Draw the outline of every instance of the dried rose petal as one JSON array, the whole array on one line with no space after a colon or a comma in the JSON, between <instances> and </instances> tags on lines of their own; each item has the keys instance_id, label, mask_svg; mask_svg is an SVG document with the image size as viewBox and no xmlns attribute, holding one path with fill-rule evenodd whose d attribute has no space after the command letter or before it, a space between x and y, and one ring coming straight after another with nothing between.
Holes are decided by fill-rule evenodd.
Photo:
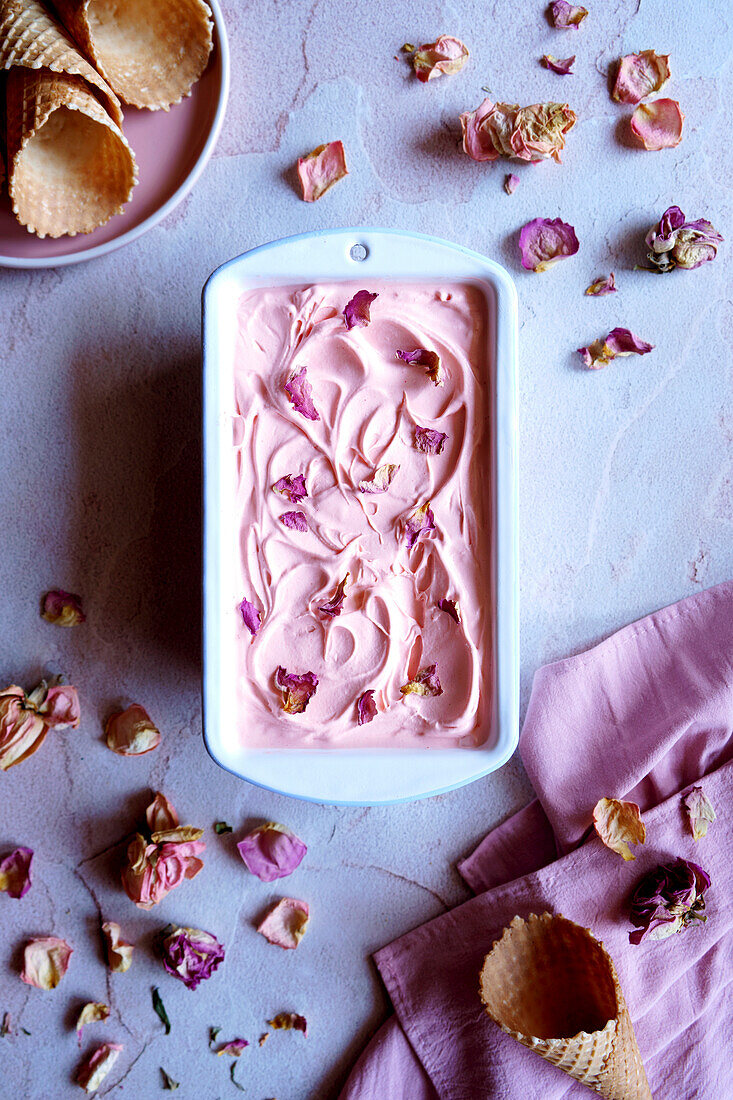
<instances>
[{"instance_id":1,"label":"dried rose petal","mask_svg":"<svg viewBox=\"0 0 733 1100\"><path fill-rule=\"evenodd\" d=\"M309 908L307 903L290 897L281 899L268 913L261 923L257 926L257 931L271 943L285 949L295 949L305 933L309 918Z\"/></svg>"},{"instance_id":2,"label":"dried rose petal","mask_svg":"<svg viewBox=\"0 0 733 1100\"><path fill-rule=\"evenodd\" d=\"M13 684L0 693L0 770L6 770L28 758L39 749L50 729L59 729L78 726L80 719L78 695L75 688L68 685L58 685L50 687L43 681L27 696L21 687Z\"/></svg>"},{"instance_id":3,"label":"dried rose petal","mask_svg":"<svg viewBox=\"0 0 733 1100\"><path fill-rule=\"evenodd\" d=\"M420 669L414 678L400 688L402 695L412 694L416 694L420 696L437 696L442 695L443 691L436 671L437 667L435 664Z\"/></svg>"},{"instance_id":4,"label":"dried rose petal","mask_svg":"<svg viewBox=\"0 0 733 1100\"><path fill-rule=\"evenodd\" d=\"M308 496L304 475L300 474L298 475L286 475L280 478L273 486L273 490L283 496L292 504L299 504L301 500Z\"/></svg>"},{"instance_id":5,"label":"dried rose petal","mask_svg":"<svg viewBox=\"0 0 733 1100\"><path fill-rule=\"evenodd\" d=\"M412 61L417 78L423 83L443 75L454 75L462 69L470 55L466 46L457 38L447 35L441 35L435 42L422 45L412 55Z\"/></svg>"},{"instance_id":6,"label":"dried rose petal","mask_svg":"<svg viewBox=\"0 0 733 1100\"><path fill-rule=\"evenodd\" d=\"M622 57L619 61L615 83L611 97L618 102L635 105L649 95L661 89L670 76L669 55L657 55L654 50L648 50Z\"/></svg>"},{"instance_id":7,"label":"dried rose petal","mask_svg":"<svg viewBox=\"0 0 733 1100\"><path fill-rule=\"evenodd\" d=\"M438 602L438 608L447 614L459 625L461 621L461 619L459 607L457 601L444 598Z\"/></svg>"},{"instance_id":8,"label":"dried rose petal","mask_svg":"<svg viewBox=\"0 0 733 1100\"><path fill-rule=\"evenodd\" d=\"M238 606L243 622L252 637L256 636L261 626L261 613L259 609L245 597Z\"/></svg>"},{"instance_id":9,"label":"dried rose petal","mask_svg":"<svg viewBox=\"0 0 733 1100\"><path fill-rule=\"evenodd\" d=\"M429 502L416 509L408 518L405 523L405 535L408 549L411 549L423 533L427 533L436 530L436 526L434 522L434 516Z\"/></svg>"},{"instance_id":10,"label":"dried rose petal","mask_svg":"<svg viewBox=\"0 0 733 1100\"><path fill-rule=\"evenodd\" d=\"M298 159L297 170L304 202L313 202L322 196L330 187L348 174L343 145L340 140L319 146L304 157Z\"/></svg>"},{"instance_id":11,"label":"dried rose petal","mask_svg":"<svg viewBox=\"0 0 733 1100\"><path fill-rule=\"evenodd\" d=\"M44 990L50 990L55 988L66 974L73 949L62 939L52 936L30 940L26 945L24 951L24 967L21 977L22 982Z\"/></svg>"},{"instance_id":12,"label":"dried rose petal","mask_svg":"<svg viewBox=\"0 0 733 1100\"><path fill-rule=\"evenodd\" d=\"M442 433L438 431L420 426L416 426L414 438L414 446L423 453L430 455L440 455L443 451L445 442L448 438L446 433Z\"/></svg>"},{"instance_id":13,"label":"dried rose petal","mask_svg":"<svg viewBox=\"0 0 733 1100\"><path fill-rule=\"evenodd\" d=\"M292 714L302 713L306 708L311 698L315 694L319 681L313 672L307 672L301 675L289 673L280 665L275 672L275 684L283 693L283 707L286 712Z\"/></svg>"},{"instance_id":14,"label":"dried rose petal","mask_svg":"<svg viewBox=\"0 0 733 1100\"><path fill-rule=\"evenodd\" d=\"M108 1018L110 1014L110 1009L106 1004L100 1003L87 1003L82 1009L76 1023L76 1029L78 1041L78 1045L81 1046L84 1026L94 1022L105 1022Z\"/></svg>"},{"instance_id":15,"label":"dried rose petal","mask_svg":"<svg viewBox=\"0 0 733 1100\"><path fill-rule=\"evenodd\" d=\"M0 891L7 892L8 896L15 899L20 899L27 893L32 884L31 866L34 853L29 847L18 847L0 862Z\"/></svg>"},{"instance_id":16,"label":"dried rose petal","mask_svg":"<svg viewBox=\"0 0 733 1100\"><path fill-rule=\"evenodd\" d=\"M218 1056L227 1055L236 1058L240 1057L244 1049L249 1046L249 1042L242 1038L237 1038L222 1044L216 1052Z\"/></svg>"},{"instance_id":17,"label":"dried rose petal","mask_svg":"<svg viewBox=\"0 0 733 1100\"><path fill-rule=\"evenodd\" d=\"M142 706L135 703L122 712L116 712L109 717L105 726L106 744L113 752L125 756L138 756L153 750L160 744L161 735Z\"/></svg>"},{"instance_id":18,"label":"dried rose petal","mask_svg":"<svg viewBox=\"0 0 733 1100\"><path fill-rule=\"evenodd\" d=\"M487 98L474 111L461 114L464 151L473 159L479 161L494 161L498 156L511 157L534 162L552 158L558 162L565 143L564 136L575 124L576 116L568 105L551 102L521 107L515 104L494 103Z\"/></svg>"},{"instance_id":19,"label":"dried rose petal","mask_svg":"<svg viewBox=\"0 0 733 1100\"><path fill-rule=\"evenodd\" d=\"M378 297L378 293L371 293L366 290L360 290L352 297L343 310L343 314L347 331L355 327L366 327L370 322L370 305Z\"/></svg>"},{"instance_id":20,"label":"dried rose petal","mask_svg":"<svg viewBox=\"0 0 733 1100\"><path fill-rule=\"evenodd\" d=\"M583 7L574 5L565 0L556 0L550 6L550 20L555 28L562 29L577 28L580 24L588 15L588 11Z\"/></svg>"},{"instance_id":21,"label":"dried rose petal","mask_svg":"<svg viewBox=\"0 0 733 1100\"><path fill-rule=\"evenodd\" d=\"M645 240L648 250L648 258L658 271L667 272L678 266L687 269L694 269L715 258L718 246L724 239L705 218L686 223L684 214L677 205L667 209L657 225L650 230Z\"/></svg>"},{"instance_id":22,"label":"dried rose petal","mask_svg":"<svg viewBox=\"0 0 733 1100\"><path fill-rule=\"evenodd\" d=\"M270 822L259 827L247 834L236 846L248 870L264 882L270 882L291 875L300 864L307 851L307 847L303 841L284 826Z\"/></svg>"},{"instance_id":23,"label":"dried rose petal","mask_svg":"<svg viewBox=\"0 0 733 1100\"><path fill-rule=\"evenodd\" d=\"M560 260L576 254L580 247L573 227L559 219L535 218L521 229L519 240L522 266L526 269L541 273Z\"/></svg>"},{"instance_id":24,"label":"dried rose petal","mask_svg":"<svg viewBox=\"0 0 733 1100\"><path fill-rule=\"evenodd\" d=\"M304 1016L294 1013L280 1013L275 1017L266 1022L275 1030L296 1030L302 1032L307 1038L307 1022Z\"/></svg>"},{"instance_id":25,"label":"dried rose petal","mask_svg":"<svg viewBox=\"0 0 733 1100\"><path fill-rule=\"evenodd\" d=\"M643 103L638 106L631 117L631 128L646 150L653 151L675 147L681 142L684 117L678 102L671 99L660 99L647 103Z\"/></svg>"},{"instance_id":26,"label":"dried rose petal","mask_svg":"<svg viewBox=\"0 0 733 1100\"><path fill-rule=\"evenodd\" d=\"M87 621L81 605L81 597L59 589L50 591L45 594L42 605L42 617L53 624L63 627L73 627Z\"/></svg>"},{"instance_id":27,"label":"dried rose petal","mask_svg":"<svg viewBox=\"0 0 733 1100\"><path fill-rule=\"evenodd\" d=\"M575 55L565 59L556 59L551 55L547 54L542 56L541 63L544 67L557 74L562 75L572 75L572 68L576 59Z\"/></svg>"},{"instance_id":28,"label":"dried rose petal","mask_svg":"<svg viewBox=\"0 0 733 1100\"><path fill-rule=\"evenodd\" d=\"M317 608L322 614L330 618L336 617L340 615L343 609L343 605L345 598L345 591L347 582L350 575L347 571L345 577L338 583L333 596L324 604Z\"/></svg>"},{"instance_id":29,"label":"dried rose petal","mask_svg":"<svg viewBox=\"0 0 733 1100\"><path fill-rule=\"evenodd\" d=\"M399 469L399 465L393 464L384 464L377 469L371 479L360 481L357 487L361 493L371 494L382 493L386 491L389 487L393 478Z\"/></svg>"},{"instance_id":30,"label":"dried rose petal","mask_svg":"<svg viewBox=\"0 0 733 1100\"><path fill-rule=\"evenodd\" d=\"M414 365L425 366L427 374L436 386L443 384L442 370L440 357L436 352L421 348L417 348L410 351L396 351L396 357L408 364Z\"/></svg>"},{"instance_id":31,"label":"dried rose petal","mask_svg":"<svg viewBox=\"0 0 733 1100\"><path fill-rule=\"evenodd\" d=\"M649 344L635 336L630 330L622 328L614 328L605 339L599 339L589 346L577 349L584 361L586 366L592 369L599 369L605 366L617 357L622 357L634 354L644 355L654 349L654 345Z\"/></svg>"},{"instance_id":32,"label":"dried rose petal","mask_svg":"<svg viewBox=\"0 0 733 1100\"><path fill-rule=\"evenodd\" d=\"M515 174L511 173L506 175L504 182L504 190L508 195L512 195L516 190L520 183L520 178Z\"/></svg>"},{"instance_id":33,"label":"dried rose petal","mask_svg":"<svg viewBox=\"0 0 733 1100\"><path fill-rule=\"evenodd\" d=\"M375 692L371 689L367 689L357 700L357 725L363 725L369 723L377 716L377 708L374 699Z\"/></svg>"},{"instance_id":34,"label":"dried rose petal","mask_svg":"<svg viewBox=\"0 0 733 1100\"><path fill-rule=\"evenodd\" d=\"M307 369L305 366L296 371L293 371L284 387L289 399L295 410L308 419L314 421L319 421L320 417L314 405L312 398L312 388L307 379Z\"/></svg>"},{"instance_id":35,"label":"dried rose petal","mask_svg":"<svg viewBox=\"0 0 733 1100\"><path fill-rule=\"evenodd\" d=\"M638 883L631 901L630 914L631 923L638 927L629 934L630 943L637 945L647 936L651 940L662 940L675 933L681 932L694 921L705 921L706 917L702 915L705 908L705 892L711 885L710 877L699 865L683 859L678 859L672 863L660 865L645 875Z\"/></svg>"},{"instance_id":36,"label":"dried rose petal","mask_svg":"<svg viewBox=\"0 0 733 1100\"><path fill-rule=\"evenodd\" d=\"M641 817L638 805L632 802L614 799L602 798L597 803L593 812L594 827L599 837L607 847L621 855L625 861L635 860L635 857L628 844L644 844L647 831Z\"/></svg>"},{"instance_id":37,"label":"dried rose petal","mask_svg":"<svg viewBox=\"0 0 733 1100\"><path fill-rule=\"evenodd\" d=\"M113 1067L124 1047L120 1044L103 1044L95 1050L93 1054L82 1063L77 1071L76 1082L88 1093L92 1093L99 1088Z\"/></svg>"},{"instance_id":38,"label":"dried rose petal","mask_svg":"<svg viewBox=\"0 0 733 1100\"><path fill-rule=\"evenodd\" d=\"M176 828L179 823L179 817L174 807L163 793L158 791L146 810L146 819L150 832L160 832Z\"/></svg>"},{"instance_id":39,"label":"dried rose petal","mask_svg":"<svg viewBox=\"0 0 733 1100\"><path fill-rule=\"evenodd\" d=\"M700 786L694 786L684 798L684 805L688 818L692 835L695 841L707 835L708 825L717 819L712 805Z\"/></svg>"},{"instance_id":40,"label":"dried rose petal","mask_svg":"<svg viewBox=\"0 0 733 1100\"><path fill-rule=\"evenodd\" d=\"M161 955L164 967L168 973L182 981L188 989L195 990L201 981L208 979L224 960L225 954L223 945L210 933L200 929L176 926L166 935L161 944Z\"/></svg>"},{"instance_id":41,"label":"dried rose petal","mask_svg":"<svg viewBox=\"0 0 733 1100\"><path fill-rule=\"evenodd\" d=\"M107 960L110 970L117 973L125 973L131 965L134 946L122 939L120 925L115 922L103 922L102 931L104 937Z\"/></svg>"},{"instance_id":42,"label":"dried rose petal","mask_svg":"<svg viewBox=\"0 0 733 1100\"><path fill-rule=\"evenodd\" d=\"M612 272L607 276L598 278L585 289L585 295L590 296L604 296L617 292L614 273Z\"/></svg>"},{"instance_id":43,"label":"dried rose petal","mask_svg":"<svg viewBox=\"0 0 733 1100\"><path fill-rule=\"evenodd\" d=\"M77 728L80 721L80 710L77 689L67 684L58 684L48 688L42 701L38 705L38 711L47 727L56 729Z\"/></svg>"},{"instance_id":44,"label":"dried rose petal","mask_svg":"<svg viewBox=\"0 0 733 1100\"><path fill-rule=\"evenodd\" d=\"M302 511L290 511L282 514L279 518L281 522L288 528L303 533L308 532L308 525L307 518Z\"/></svg>"}]
</instances>

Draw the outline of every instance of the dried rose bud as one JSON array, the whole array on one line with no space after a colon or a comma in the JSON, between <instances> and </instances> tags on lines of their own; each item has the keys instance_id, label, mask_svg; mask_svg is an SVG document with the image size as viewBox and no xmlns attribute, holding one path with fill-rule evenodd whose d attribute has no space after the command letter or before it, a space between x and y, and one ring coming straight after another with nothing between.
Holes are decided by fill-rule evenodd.
<instances>
[{"instance_id":1,"label":"dried rose bud","mask_svg":"<svg viewBox=\"0 0 733 1100\"><path fill-rule=\"evenodd\" d=\"M644 844L646 836L646 828L641 819L639 807L635 803L614 799L602 798L597 803L593 812L594 827L604 845L621 855L625 861L635 860L635 857L628 844Z\"/></svg>"},{"instance_id":2,"label":"dried rose bud","mask_svg":"<svg viewBox=\"0 0 733 1100\"><path fill-rule=\"evenodd\" d=\"M79 703L76 687L60 684L50 687L43 681L28 696L18 685L12 685L0 692L0 770L5 770L20 763L36 752L43 742L50 729L77 728L80 720Z\"/></svg>"},{"instance_id":3,"label":"dried rose bud","mask_svg":"<svg viewBox=\"0 0 733 1100\"><path fill-rule=\"evenodd\" d=\"M87 1003L82 1009L77 1020L76 1027L78 1045L81 1046L84 1026L96 1022L106 1022L109 1017L110 1011L109 1007L105 1004L101 1003Z\"/></svg>"},{"instance_id":4,"label":"dried rose bud","mask_svg":"<svg viewBox=\"0 0 733 1100\"><path fill-rule=\"evenodd\" d=\"M236 846L248 870L264 882L270 882L291 875L301 863L307 851L307 847L303 841L284 826L270 822L259 827L247 834Z\"/></svg>"},{"instance_id":5,"label":"dried rose bud","mask_svg":"<svg viewBox=\"0 0 733 1100\"><path fill-rule=\"evenodd\" d=\"M447 434L428 428L416 426L414 440L414 444L415 448L425 454L432 455L440 455L443 451L444 445L447 438Z\"/></svg>"},{"instance_id":6,"label":"dried rose bud","mask_svg":"<svg viewBox=\"0 0 733 1100\"><path fill-rule=\"evenodd\" d=\"M654 50L647 50L637 54L632 54L622 57L619 62L612 98L618 102L635 105L650 94L660 90L670 77L669 55L657 55Z\"/></svg>"},{"instance_id":7,"label":"dried rose bud","mask_svg":"<svg viewBox=\"0 0 733 1100\"><path fill-rule=\"evenodd\" d=\"M416 694L420 696L441 696L443 692L437 673L437 667L435 663L419 670L415 677L400 688L402 695L412 694Z\"/></svg>"},{"instance_id":8,"label":"dried rose bud","mask_svg":"<svg viewBox=\"0 0 733 1100\"><path fill-rule=\"evenodd\" d=\"M134 703L124 711L113 713L107 720L105 727L106 743L113 752L125 756L139 756L153 750L160 744L161 734L143 707Z\"/></svg>"},{"instance_id":9,"label":"dried rose bud","mask_svg":"<svg viewBox=\"0 0 733 1100\"><path fill-rule=\"evenodd\" d=\"M566 0L555 0L550 6L550 21L555 28L562 29L578 28L581 22L588 16L588 10L580 6L573 5Z\"/></svg>"},{"instance_id":10,"label":"dried rose bud","mask_svg":"<svg viewBox=\"0 0 733 1100\"><path fill-rule=\"evenodd\" d=\"M120 1044L111 1043L101 1045L82 1063L77 1071L76 1082L88 1093L92 1093L99 1088L113 1067L124 1047Z\"/></svg>"},{"instance_id":11,"label":"dried rose bud","mask_svg":"<svg viewBox=\"0 0 733 1100\"><path fill-rule=\"evenodd\" d=\"M724 241L722 237L705 218L686 223L684 214L679 207L674 206L667 209L657 225L652 228L647 235L645 243L648 249L648 258L657 270L663 273L670 271L679 266L685 269L694 269L715 258L718 245Z\"/></svg>"},{"instance_id":12,"label":"dried rose bud","mask_svg":"<svg viewBox=\"0 0 733 1100\"><path fill-rule=\"evenodd\" d=\"M716 815L712 805L700 786L694 786L684 798L684 804L693 838L696 842L707 835L708 825L716 820Z\"/></svg>"},{"instance_id":13,"label":"dried rose bud","mask_svg":"<svg viewBox=\"0 0 733 1100\"><path fill-rule=\"evenodd\" d=\"M463 68L469 56L469 51L462 41L452 36L442 35L434 42L422 45L412 54L412 62L416 76L422 82L426 82L444 75L454 75Z\"/></svg>"},{"instance_id":14,"label":"dried rose bud","mask_svg":"<svg viewBox=\"0 0 733 1100\"><path fill-rule=\"evenodd\" d=\"M108 965L111 971L118 973L125 973L131 965L134 946L122 939L120 925L115 922L103 922L102 928Z\"/></svg>"},{"instance_id":15,"label":"dried rose bud","mask_svg":"<svg viewBox=\"0 0 733 1100\"><path fill-rule=\"evenodd\" d=\"M273 1030L296 1030L302 1032L305 1037L307 1037L307 1022L304 1016L294 1013L280 1013L272 1019L266 1021Z\"/></svg>"},{"instance_id":16,"label":"dried rose bud","mask_svg":"<svg viewBox=\"0 0 733 1100\"><path fill-rule=\"evenodd\" d=\"M29 847L18 847L0 862L0 892L7 892L8 896L15 899L20 899L27 893L32 884L31 866L34 853Z\"/></svg>"},{"instance_id":17,"label":"dried rose bud","mask_svg":"<svg viewBox=\"0 0 733 1100\"><path fill-rule=\"evenodd\" d=\"M422 534L426 534L436 530L433 513L429 501L415 510L408 518L405 523L405 535L407 548L411 550Z\"/></svg>"},{"instance_id":18,"label":"dried rose bud","mask_svg":"<svg viewBox=\"0 0 733 1100\"><path fill-rule=\"evenodd\" d=\"M44 990L51 990L57 987L67 971L73 950L65 940L53 936L30 940L26 945L24 951L24 967L21 977L22 982Z\"/></svg>"},{"instance_id":19,"label":"dried rose bud","mask_svg":"<svg viewBox=\"0 0 733 1100\"><path fill-rule=\"evenodd\" d=\"M617 292L614 273L612 272L607 276L598 278L585 289L585 295L590 296L604 296Z\"/></svg>"},{"instance_id":20,"label":"dried rose bud","mask_svg":"<svg viewBox=\"0 0 733 1100\"><path fill-rule=\"evenodd\" d=\"M631 130L647 151L658 151L662 149L676 147L682 139L684 115L678 102L671 99L661 99L646 103L641 103L634 112L631 118Z\"/></svg>"},{"instance_id":21,"label":"dried rose bud","mask_svg":"<svg viewBox=\"0 0 733 1100\"><path fill-rule=\"evenodd\" d=\"M653 350L654 346L638 338L629 329L617 328L609 333L605 339L598 340L589 346L577 349L588 369L601 369L617 357L624 357L633 354L643 355Z\"/></svg>"},{"instance_id":22,"label":"dried rose bud","mask_svg":"<svg viewBox=\"0 0 733 1100\"><path fill-rule=\"evenodd\" d=\"M310 700L315 693L319 682L314 673L308 672L301 674L289 673L280 665L275 672L275 684L283 693L283 707L286 712L292 714L302 713L306 708Z\"/></svg>"},{"instance_id":23,"label":"dried rose bud","mask_svg":"<svg viewBox=\"0 0 733 1100\"><path fill-rule=\"evenodd\" d=\"M77 595L59 589L50 591L45 594L42 604L42 617L49 622L59 626L69 628L85 623L86 618L81 605L81 598Z\"/></svg>"},{"instance_id":24,"label":"dried rose bud","mask_svg":"<svg viewBox=\"0 0 733 1100\"><path fill-rule=\"evenodd\" d=\"M541 64L549 70L559 75L572 75L572 68L576 59L575 55L565 59L555 59L552 55L546 54L541 58Z\"/></svg>"},{"instance_id":25,"label":"dried rose bud","mask_svg":"<svg viewBox=\"0 0 733 1100\"><path fill-rule=\"evenodd\" d=\"M195 990L200 982L209 978L224 960L225 954L223 945L210 933L200 929L184 927L174 927L163 939L161 945L161 955L164 967L168 973L182 981L188 989Z\"/></svg>"},{"instance_id":26,"label":"dried rose bud","mask_svg":"<svg viewBox=\"0 0 733 1100\"><path fill-rule=\"evenodd\" d=\"M284 497L292 504L298 504L309 495L307 491L304 475L300 474L298 475L286 475L280 478L273 486L273 490Z\"/></svg>"},{"instance_id":27,"label":"dried rose bud","mask_svg":"<svg viewBox=\"0 0 733 1100\"><path fill-rule=\"evenodd\" d=\"M377 468L371 479L364 480L359 482L358 487L359 491L364 494L376 494L385 492L389 487L393 478L399 469L399 465L395 464L385 464Z\"/></svg>"},{"instance_id":28,"label":"dried rose bud","mask_svg":"<svg viewBox=\"0 0 733 1100\"><path fill-rule=\"evenodd\" d=\"M374 699L375 692L371 689L367 689L357 700L357 725L363 725L369 723L377 716L377 708Z\"/></svg>"},{"instance_id":29,"label":"dried rose bud","mask_svg":"<svg viewBox=\"0 0 733 1100\"><path fill-rule=\"evenodd\" d=\"M271 943L287 950L295 950L306 932L309 917L309 908L307 903L293 898L287 897L281 899L268 913L258 926L257 931Z\"/></svg>"},{"instance_id":30,"label":"dried rose bud","mask_svg":"<svg viewBox=\"0 0 733 1100\"><path fill-rule=\"evenodd\" d=\"M524 225L519 236L519 247L522 265L525 269L540 273L545 271L558 261L576 254L579 248L579 244L574 228L560 219L551 219L537 218Z\"/></svg>"},{"instance_id":31,"label":"dried rose bud","mask_svg":"<svg viewBox=\"0 0 733 1100\"><path fill-rule=\"evenodd\" d=\"M396 351L396 357L406 363L425 367L427 375L436 386L443 384L442 369L440 356L436 352L421 348L417 348L409 351Z\"/></svg>"},{"instance_id":32,"label":"dried rose bud","mask_svg":"<svg viewBox=\"0 0 733 1100\"><path fill-rule=\"evenodd\" d=\"M312 398L312 388L307 379L307 369L305 366L292 372L284 388L293 408L307 419L314 421L319 421L320 417L314 405Z\"/></svg>"},{"instance_id":33,"label":"dried rose bud","mask_svg":"<svg viewBox=\"0 0 733 1100\"><path fill-rule=\"evenodd\" d=\"M338 584L332 597L317 609L328 618L338 617L342 613L345 596L346 585L350 575L348 571L344 578Z\"/></svg>"},{"instance_id":34,"label":"dried rose bud","mask_svg":"<svg viewBox=\"0 0 733 1100\"><path fill-rule=\"evenodd\" d=\"M642 878L635 889L631 903L630 920L637 928L628 935L631 944L639 944L647 935L650 940L660 940L682 931L694 921L706 921L706 917L702 915L705 908L705 892L712 883L708 874L698 865L683 859L678 859L672 863L660 865Z\"/></svg>"},{"instance_id":35,"label":"dried rose bud","mask_svg":"<svg viewBox=\"0 0 733 1100\"><path fill-rule=\"evenodd\" d=\"M371 293L366 290L360 290L352 297L343 310L344 319L347 330L357 327L367 327L370 322L370 307L373 301L378 297L378 293Z\"/></svg>"},{"instance_id":36,"label":"dried rose bud","mask_svg":"<svg viewBox=\"0 0 733 1100\"><path fill-rule=\"evenodd\" d=\"M535 162L551 158L560 163L560 154L565 144L565 134L575 125L576 117L569 105L551 102L520 107L516 104L494 103L488 97L473 111L461 115L464 151L473 159L479 161L492 161L501 156Z\"/></svg>"},{"instance_id":37,"label":"dried rose bud","mask_svg":"<svg viewBox=\"0 0 733 1100\"><path fill-rule=\"evenodd\" d=\"M332 186L348 174L342 141L336 141L319 146L304 157L298 159L297 170L304 201L309 202L316 201Z\"/></svg>"},{"instance_id":38,"label":"dried rose bud","mask_svg":"<svg viewBox=\"0 0 733 1100\"><path fill-rule=\"evenodd\" d=\"M176 811L159 791L145 813L150 836L138 833L128 846L126 864L122 872L122 884L129 898L140 908L147 910L157 904L172 890L198 874L203 867L201 856L206 846L200 839L204 830L190 826L179 826Z\"/></svg>"}]
</instances>

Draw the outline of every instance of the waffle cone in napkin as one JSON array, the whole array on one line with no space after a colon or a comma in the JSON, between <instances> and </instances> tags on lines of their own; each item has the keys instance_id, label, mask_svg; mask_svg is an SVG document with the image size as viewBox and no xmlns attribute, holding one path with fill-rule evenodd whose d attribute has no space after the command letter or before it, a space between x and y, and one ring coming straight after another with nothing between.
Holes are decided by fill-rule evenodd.
<instances>
[{"instance_id":1,"label":"waffle cone in napkin","mask_svg":"<svg viewBox=\"0 0 733 1100\"><path fill-rule=\"evenodd\" d=\"M37 0L0 0L0 69L19 68L33 70L45 69L54 73L77 76L84 80L117 125L122 126L122 112L118 98L102 77L82 55L62 27L56 23Z\"/></svg>"},{"instance_id":2,"label":"waffle cone in napkin","mask_svg":"<svg viewBox=\"0 0 733 1100\"><path fill-rule=\"evenodd\" d=\"M122 100L135 107L166 110L187 95L206 67L212 47L212 12L204 0L58 0L54 0L55 6L69 30Z\"/></svg>"},{"instance_id":3,"label":"waffle cone in napkin","mask_svg":"<svg viewBox=\"0 0 733 1100\"><path fill-rule=\"evenodd\" d=\"M632 1024L612 960L604 948L589 931L563 917L546 913L529 917L527 922L516 916L485 959L481 974L480 995L489 1015L509 1035L607 1100L653 1100L636 1042Z\"/></svg>"},{"instance_id":4,"label":"waffle cone in napkin","mask_svg":"<svg viewBox=\"0 0 733 1100\"><path fill-rule=\"evenodd\" d=\"M21 223L41 237L90 232L121 211L131 194L137 175L134 156L121 131L81 76L13 66L8 74L6 89L7 119L8 185L14 212Z\"/></svg>"}]
</instances>

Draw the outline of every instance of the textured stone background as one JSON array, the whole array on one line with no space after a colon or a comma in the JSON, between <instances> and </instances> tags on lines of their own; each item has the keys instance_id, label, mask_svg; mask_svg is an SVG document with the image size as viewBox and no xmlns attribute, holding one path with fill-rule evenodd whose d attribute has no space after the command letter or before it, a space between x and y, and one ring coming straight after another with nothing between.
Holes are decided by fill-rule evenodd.
<instances>
[{"instance_id":1,"label":"textured stone background","mask_svg":"<svg viewBox=\"0 0 733 1100\"><path fill-rule=\"evenodd\" d=\"M268 1015L291 1008L308 1015L311 1035L280 1034L243 1055L237 1072L252 1098L331 1098L388 1007L368 958L370 951L467 896L453 865L488 829L532 796L520 763L458 792L411 805L365 810L312 806L262 792L226 775L208 759L201 738L199 623L200 581L200 289L219 263L263 241L308 229L366 223L427 232L471 246L504 263L515 278L520 297L521 619L523 709L538 665L586 647L629 620L733 575L733 405L731 398L730 244L704 269L659 279L637 271L643 232L672 202L731 236L730 78L731 14L723 0L694 7L654 0L589 3L591 15L578 33L550 30L541 3L423 3L414 18L404 3L270 1L226 4L234 67L230 110L215 157L192 195L166 222L126 249L88 265L39 273L0 272L2 393L0 676L30 686L42 671L64 670L80 689L84 716L80 730L51 735L40 753L0 779L0 842L36 848L35 884L22 902L0 896L0 1008L33 1034L1 1040L4 1091L28 1099L81 1095L71 1082L79 1055L71 1024L81 1002L110 998L112 1021L89 1030L83 1050L104 1039L122 1041L126 1050L100 1094L146 1099L160 1093L159 1065L183 1082L179 1096L207 1100L236 1095L224 1063L206 1050L209 1025L256 1040ZM482 84L509 102L567 98L579 116L561 165L519 166L521 185L512 198L503 193L504 164L475 165L459 152L457 115L480 102ZM186 821L207 827L206 869L149 914L137 911L118 888L119 844L147 802L150 788L163 788ZM312 924L298 952L280 952L254 933L253 924L277 892L246 874L233 847L238 834L263 818L285 821L310 845L306 862L283 886L311 903ZM626 109L608 98L607 68L620 53L651 47L672 54L671 94L687 114L683 142L677 149L651 154L630 146ZM194 994L164 974L149 952L153 932L168 920L211 928L229 947L224 968ZM577 256L540 277L520 270L516 246L520 226L534 216L562 217L575 225L582 246ZM101 721L114 703L142 701L163 731L164 743L152 756L126 761L111 754L101 741ZM305 207L292 190L291 167L299 154L335 137L344 139L351 174L318 204ZM473 53L463 74L422 86L394 56L403 41L424 42L443 32L460 35ZM55 932L76 947L71 969L59 990L46 994L19 983L19 956L25 937ZM574 350L620 323L656 345L655 353L592 373L580 369ZM60 631L39 620L38 595L55 584L83 593L89 619L78 631ZM100 911L140 945L129 974L109 976L96 933ZM537 64L542 53L577 54L576 76L558 77ZM584 286L613 268L619 295L597 300L582 297ZM150 984L159 984L174 1026L166 1038L150 1006ZM210 827L220 817L235 825L235 838L217 838Z\"/></svg>"}]
</instances>

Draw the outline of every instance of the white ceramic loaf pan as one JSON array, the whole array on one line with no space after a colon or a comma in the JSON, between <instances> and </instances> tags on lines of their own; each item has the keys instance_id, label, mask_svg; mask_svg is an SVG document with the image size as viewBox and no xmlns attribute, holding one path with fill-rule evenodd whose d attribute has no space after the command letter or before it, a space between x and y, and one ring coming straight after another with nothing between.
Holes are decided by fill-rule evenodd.
<instances>
[{"instance_id":1,"label":"white ceramic loaf pan","mask_svg":"<svg viewBox=\"0 0 733 1100\"><path fill-rule=\"evenodd\" d=\"M261 787L321 803L360 805L405 801L454 789L498 769L510 758L518 742L517 420L516 399L517 300L512 280L501 266L469 250L428 236L380 229L347 229L305 234L258 247L216 269L203 292L204 402L204 567L203 583L204 737L208 752L221 767ZM251 749L239 743L233 716L235 704L235 565L238 543L235 510L235 455L232 447L233 371L237 334L237 302L243 291L259 287L306 284L322 281L368 282L379 279L399 282L421 280L468 281L483 290L487 300L493 454L486 456L493 483L492 501L494 645L494 695L490 731L485 743L476 748L406 749Z\"/></svg>"}]
</instances>

